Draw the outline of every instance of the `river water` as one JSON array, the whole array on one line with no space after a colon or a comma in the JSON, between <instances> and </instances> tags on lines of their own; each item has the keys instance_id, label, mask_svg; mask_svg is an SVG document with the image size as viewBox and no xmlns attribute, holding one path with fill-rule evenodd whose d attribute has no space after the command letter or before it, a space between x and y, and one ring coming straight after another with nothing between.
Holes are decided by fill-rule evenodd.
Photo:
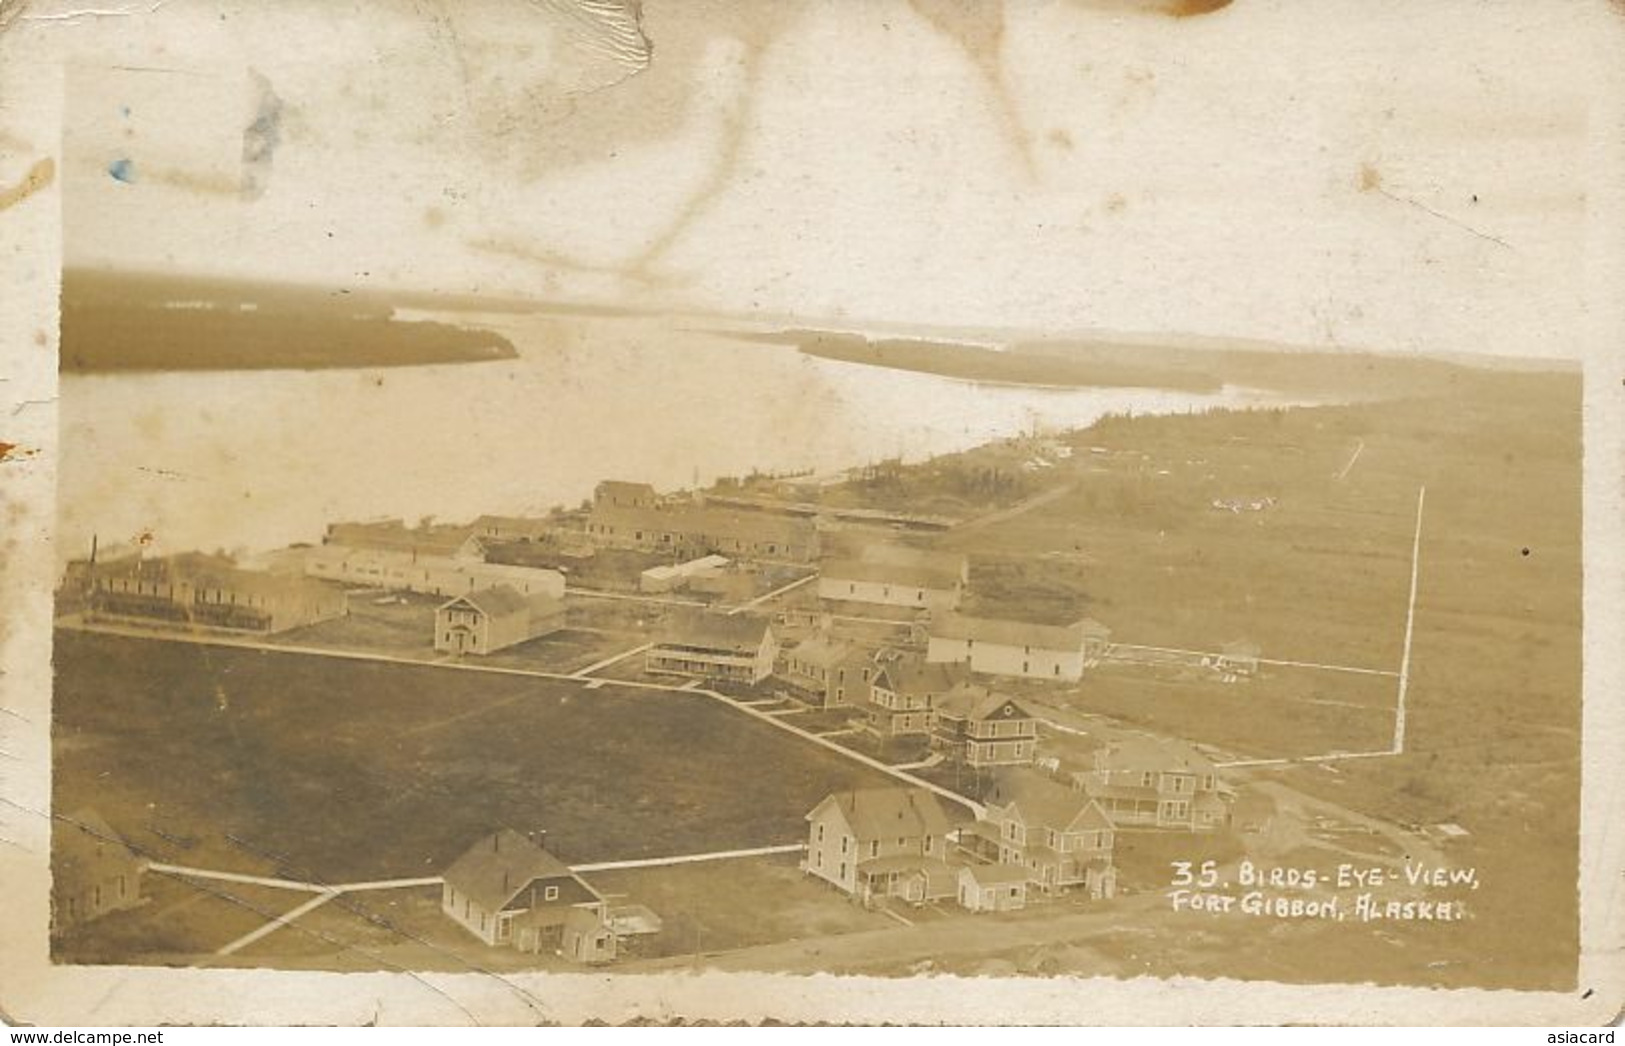
<instances>
[{"instance_id":1,"label":"river water","mask_svg":"<svg viewBox=\"0 0 1625 1046\"><path fill-rule=\"evenodd\" d=\"M991 385L810 357L791 347L749 343L655 318L525 316L465 318L506 334L520 351L519 358L482 363L360 370L132 373L62 376L59 558L82 555L94 532L105 545L151 532L159 549L265 549L319 538L329 520L392 516L463 521L482 513L523 514L582 501L603 477L647 481L664 490L749 472L834 471L896 455L912 462L1034 428L1082 427L1108 412L1160 413L1285 402L1271 393L1228 386L1216 393Z\"/></svg>"}]
</instances>

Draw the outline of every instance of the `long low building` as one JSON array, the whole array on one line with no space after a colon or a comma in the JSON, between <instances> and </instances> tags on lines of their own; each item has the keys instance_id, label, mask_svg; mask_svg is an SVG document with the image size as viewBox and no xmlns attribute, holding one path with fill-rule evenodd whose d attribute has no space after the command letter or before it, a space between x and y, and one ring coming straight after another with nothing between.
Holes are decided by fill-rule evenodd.
<instances>
[{"instance_id":1,"label":"long low building","mask_svg":"<svg viewBox=\"0 0 1625 1046\"><path fill-rule=\"evenodd\" d=\"M938 611L950 610L958 605L961 595L961 584L956 574L932 567L846 559L826 561L820 568L818 596L827 601L864 603Z\"/></svg>"},{"instance_id":2,"label":"long low building","mask_svg":"<svg viewBox=\"0 0 1625 1046\"><path fill-rule=\"evenodd\" d=\"M349 608L343 589L301 577L241 569L229 558L198 553L184 553L159 559L131 555L115 561L87 565L77 573L88 587L86 612L91 618L134 621L139 623L272 634L344 616Z\"/></svg>"},{"instance_id":3,"label":"long low building","mask_svg":"<svg viewBox=\"0 0 1625 1046\"><path fill-rule=\"evenodd\" d=\"M965 663L975 672L1002 676L1069 681L1080 680L1086 663L1104 652L1109 642L1109 629L1088 618L1064 626L946 614L931 622L926 660L938 663Z\"/></svg>"},{"instance_id":4,"label":"long low building","mask_svg":"<svg viewBox=\"0 0 1625 1046\"><path fill-rule=\"evenodd\" d=\"M777 641L768 619L746 614L731 615L714 611L682 611L673 615L662 629L659 639L646 651L645 670L655 674L671 674L753 686L765 679L772 673L778 651Z\"/></svg>"},{"instance_id":5,"label":"long low building","mask_svg":"<svg viewBox=\"0 0 1625 1046\"><path fill-rule=\"evenodd\" d=\"M719 575L731 562L725 557L717 555L709 555L680 563L659 565L643 571L640 576L640 591L652 594L671 592L685 587L695 580Z\"/></svg>"},{"instance_id":6,"label":"long low building","mask_svg":"<svg viewBox=\"0 0 1625 1046\"><path fill-rule=\"evenodd\" d=\"M460 526L408 527L398 519L370 522L343 522L330 524L323 539L324 543L352 548L405 553L415 556L477 560L483 559L485 554L484 542L471 527Z\"/></svg>"},{"instance_id":7,"label":"long low building","mask_svg":"<svg viewBox=\"0 0 1625 1046\"><path fill-rule=\"evenodd\" d=\"M486 514L479 517L469 526L474 536L482 543L493 542L539 542L548 537L554 529L550 519L535 517L514 517Z\"/></svg>"},{"instance_id":8,"label":"long low building","mask_svg":"<svg viewBox=\"0 0 1625 1046\"><path fill-rule=\"evenodd\" d=\"M612 504L602 501L594 505L587 524L587 536L603 546L665 553L680 557L700 557L713 554L747 558L801 562L808 562L818 557L819 537L814 521L762 512L709 506L694 502L654 506Z\"/></svg>"},{"instance_id":9,"label":"long low building","mask_svg":"<svg viewBox=\"0 0 1625 1046\"><path fill-rule=\"evenodd\" d=\"M968 575L968 562L963 555L915 549L898 545L876 544L866 547L855 557L826 560L820 567L818 594L824 600L911 608L936 612L950 611L958 606Z\"/></svg>"},{"instance_id":10,"label":"long low building","mask_svg":"<svg viewBox=\"0 0 1625 1046\"><path fill-rule=\"evenodd\" d=\"M355 586L407 591L446 597L462 595L500 585L509 587L526 596L546 595L562 599L565 587L564 575L556 570L507 564L488 563L478 559L326 544L305 550L304 571L308 577Z\"/></svg>"}]
</instances>

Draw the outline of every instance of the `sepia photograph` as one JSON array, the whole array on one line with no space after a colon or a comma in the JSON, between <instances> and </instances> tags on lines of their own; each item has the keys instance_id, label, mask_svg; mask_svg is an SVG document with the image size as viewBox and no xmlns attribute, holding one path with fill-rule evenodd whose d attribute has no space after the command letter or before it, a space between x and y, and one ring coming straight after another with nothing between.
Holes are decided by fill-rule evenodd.
<instances>
[{"instance_id":1,"label":"sepia photograph","mask_svg":"<svg viewBox=\"0 0 1625 1046\"><path fill-rule=\"evenodd\" d=\"M1618 581L1620 455L1617 358L1599 352L1599 264L1623 97L1600 42L1625 26L1618 4L1296 4L1265 0L704 0L480 0L466 4L177 1L96 12L44 2L0 6L0 81L51 64L58 142L19 129L20 107L0 104L0 222L54 205L59 241L7 278L56 311L6 328L48 374L49 444L5 443L8 470L47 471L7 546L6 740L43 758L6 764L8 861L38 861L44 965L95 981L114 1023L351 1023L314 1003L231 1000L247 984L311 984L383 1022L513 1024L651 1015L625 1000L668 983L797 984L794 1009L740 988L742 1019L980 1023L1200 1023L1199 1010L1093 1010L1114 991L1286 992L1306 1023L1354 1020L1297 994L1411 991L1402 1024L1465 1018L1478 992L1534 1019L1606 1023L1621 1004L1619 857L1617 788L1619 618L1591 589ZM53 994L51 1023L99 1023L93 1011Z\"/></svg>"}]
</instances>

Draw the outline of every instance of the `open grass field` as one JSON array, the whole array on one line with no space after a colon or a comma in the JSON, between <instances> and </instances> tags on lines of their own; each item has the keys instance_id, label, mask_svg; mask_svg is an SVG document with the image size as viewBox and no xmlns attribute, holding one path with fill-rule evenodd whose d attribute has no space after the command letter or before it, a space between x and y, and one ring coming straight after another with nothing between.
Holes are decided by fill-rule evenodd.
<instances>
[{"instance_id":1,"label":"open grass field","mask_svg":"<svg viewBox=\"0 0 1625 1046\"><path fill-rule=\"evenodd\" d=\"M445 600L434 596L412 593L351 592L348 599L348 612L345 616L288 631L268 638L271 643L353 650L368 650L399 656L433 658L435 609Z\"/></svg>"},{"instance_id":2,"label":"open grass field","mask_svg":"<svg viewBox=\"0 0 1625 1046\"><path fill-rule=\"evenodd\" d=\"M378 594L351 594L348 615L265 638L270 645L375 652L392 656L431 661L443 656L433 647L435 609L445 601L439 597L410 593ZM607 657L642 640L629 613L649 613L648 609L625 603L605 612L604 601L576 598L568 601L567 629L528 641L479 659L480 664L568 673Z\"/></svg>"},{"instance_id":3,"label":"open grass field","mask_svg":"<svg viewBox=\"0 0 1625 1046\"><path fill-rule=\"evenodd\" d=\"M67 933L53 943L57 961L90 964L128 961L139 954L144 962L169 965L188 965L308 900L311 894L255 885L226 882L184 880L157 873L143 875L141 887L142 905L115 912Z\"/></svg>"},{"instance_id":4,"label":"open grass field","mask_svg":"<svg viewBox=\"0 0 1625 1046\"><path fill-rule=\"evenodd\" d=\"M1072 437L1080 453L1055 483L1075 483L1069 493L992 527L947 534L942 541L973 556L973 610L1068 619L1090 614L1108 625L1119 642L1201 649L1246 637L1272 658L1398 670L1403 644L1418 489L1426 488L1405 755L1340 764L1336 774L1305 766L1279 772L1291 786L1373 816L1403 823L1459 822L1473 834L1458 856L1480 869L1479 917L1459 931L1463 947L1507 956L1484 967L1489 985L1572 988L1576 967L1581 645L1580 380L1577 374L1462 373L1448 387L1413 399L1282 411L1109 419ZM1292 755L1346 730L1327 750L1363 748L1382 735L1384 717L1361 709L1245 700L1246 685L1205 687L1209 697L1184 700L1172 685L1125 685L1109 672L1085 680L1083 707L1243 752ZM1213 500L1275 500L1258 511L1216 510ZM1393 680L1372 679L1377 699Z\"/></svg>"},{"instance_id":5,"label":"open grass field","mask_svg":"<svg viewBox=\"0 0 1625 1046\"><path fill-rule=\"evenodd\" d=\"M1385 677L1352 675L1291 668L1266 668L1259 677L1226 684L1211 672L1192 673L1187 677L1136 666L1106 666L1089 674L1082 685L1062 699L1067 707L1204 743L1246 758L1294 757L1340 751L1370 751L1388 748L1392 739L1397 680Z\"/></svg>"},{"instance_id":6,"label":"open grass field","mask_svg":"<svg viewBox=\"0 0 1625 1046\"><path fill-rule=\"evenodd\" d=\"M373 891L342 895L229 957L210 958L210 965L246 965L301 969L490 972L543 968L578 971L582 968L550 954L530 955L507 949L492 949L442 915L439 888L412 888Z\"/></svg>"},{"instance_id":7,"label":"open grass field","mask_svg":"<svg viewBox=\"0 0 1625 1046\"><path fill-rule=\"evenodd\" d=\"M57 637L55 800L59 809L94 808L142 850L174 863L334 882L437 874L478 838L501 827L547 832L548 846L571 864L797 842L805 812L830 791L888 779L699 696L604 687L595 691L545 680L64 632Z\"/></svg>"},{"instance_id":8,"label":"open grass field","mask_svg":"<svg viewBox=\"0 0 1625 1046\"><path fill-rule=\"evenodd\" d=\"M587 880L614 903L624 900L647 906L664 920L661 933L635 941L635 955L651 958L721 951L786 940L850 933L893 925L884 914L863 908L827 884L811 879L799 870L795 855L588 874Z\"/></svg>"}]
</instances>

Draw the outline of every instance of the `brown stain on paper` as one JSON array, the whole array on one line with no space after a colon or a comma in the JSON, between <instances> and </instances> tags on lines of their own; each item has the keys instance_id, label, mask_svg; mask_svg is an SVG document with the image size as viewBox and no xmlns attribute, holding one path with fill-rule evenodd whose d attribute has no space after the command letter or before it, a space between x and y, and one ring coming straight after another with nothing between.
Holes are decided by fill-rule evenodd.
<instances>
[{"instance_id":1,"label":"brown stain on paper","mask_svg":"<svg viewBox=\"0 0 1625 1046\"><path fill-rule=\"evenodd\" d=\"M1005 34L1004 8L1002 3L985 0L909 0L910 8L937 31L955 42L977 70L991 97L996 115L1005 136L1015 151L1028 178L1035 176L1031 132L1024 124L1015 101L1006 86L1003 53Z\"/></svg>"},{"instance_id":2,"label":"brown stain on paper","mask_svg":"<svg viewBox=\"0 0 1625 1046\"><path fill-rule=\"evenodd\" d=\"M1184 18L1205 15L1221 10L1230 5L1234 0L1173 0L1161 6L1162 12L1174 18Z\"/></svg>"},{"instance_id":3,"label":"brown stain on paper","mask_svg":"<svg viewBox=\"0 0 1625 1046\"><path fill-rule=\"evenodd\" d=\"M1178 19L1192 18L1212 14L1229 7L1235 0L1072 0L1075 4L1093 9L1112 12L1162 16Z\"/></svg>"},{"instance_id":4,"label":"brown stain on paper","mask_svg":"<svg viewBox=\"0 0 1625 1046\"><path fill-rule=\"evenodd\" d=\"M20 182L15 186L5 189L0 189L0 212L10 208L50 185L55 179L56 167L54 157L44 157L36 162Z\"/></svg>"}]
</instances>

